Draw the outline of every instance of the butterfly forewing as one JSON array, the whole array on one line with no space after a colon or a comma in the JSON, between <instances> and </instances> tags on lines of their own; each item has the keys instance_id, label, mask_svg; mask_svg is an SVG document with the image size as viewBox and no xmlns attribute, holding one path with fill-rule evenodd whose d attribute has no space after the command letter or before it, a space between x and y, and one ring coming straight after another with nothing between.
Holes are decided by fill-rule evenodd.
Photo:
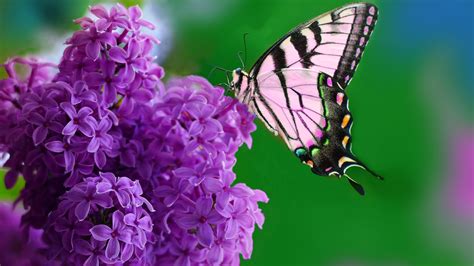
<instances>
[{"instance_id":1,"label":"butterfly forewing","mask_svg":"<svg viewBox=\"0 0 474 266\"><path fill-rule=\"evenodd\" d=\"M281 39L267 51L256 63L251 69L250 76L255 77L273 71L285 68L305 68L324 73L333 77L344 89L350 81L359 62L364 49L371 34L377 18L377 8L370 4L361 3L348 5L322 15L308 22L297 27Z\"/></svg>"}]
</instances>

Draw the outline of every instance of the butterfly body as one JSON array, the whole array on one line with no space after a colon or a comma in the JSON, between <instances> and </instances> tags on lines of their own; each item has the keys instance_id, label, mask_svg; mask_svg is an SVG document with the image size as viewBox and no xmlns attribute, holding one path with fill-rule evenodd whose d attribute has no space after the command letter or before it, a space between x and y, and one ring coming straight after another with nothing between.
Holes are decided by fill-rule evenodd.
<instances>
[{"instance_id":1,"label":"butterfly body","mask_svg":"<svg viewBox=\"0 0 474 266\"><path fill-rule=\"evenodd\" d=\"M345 90L355 71L377 18L377 8L370 4L360 3L348 5L322 15L295 28L277 42L260 57L248 73L238 68L233 73L233 81L231 85L237 98L248 106L262 121L271 132L282 137L288 146L301 161L310 166L315 174L325 176L346 176L351 184L359 193L364 194L362 187L344 173L352 166L359 166L379 177L358 160L351 152L351 136L352 116L348 107L348 101Z\"/></svg>"}]
</instances>

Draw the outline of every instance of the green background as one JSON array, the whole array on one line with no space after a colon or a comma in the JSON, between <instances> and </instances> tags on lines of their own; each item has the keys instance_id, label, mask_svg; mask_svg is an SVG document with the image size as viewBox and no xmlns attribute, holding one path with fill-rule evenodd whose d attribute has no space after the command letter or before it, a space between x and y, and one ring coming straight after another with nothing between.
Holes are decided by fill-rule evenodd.
<instances>
[{"instance_id":1,"label":"green background","mask_svg":"<svg viewBox=\"0 0 474 266\"><path fill-rule=\"evenodd\" d=\"M373 1L380 9L379 20L356 74L349 87L350 107L355 121L352 128L354 153L371 168L385 177L385 181L379 181L360 169L350 169L349 174L366 188L366 196L361 197L343 180L316 176L291 153L280 139L268 132L261 122L257 120L258 130L252 134L254 144L251 150L244 147L238 152L238 162L235 168L239 181L266 191L271 201L262 207L266 218L263 231L256 230L254 237L254 251L250 261L242 261L242 265L473 265L473 213L454 213L449 204L450 198L456 196L446 190L457 176L453 175L453 144L463 131L472 137L473 63L473 5L471 1L405 1ZM172 38L162 40L164 46L169 41L170 51L163 58L167 76L197 74L207 77L215 84L226 81L222 72L207 76L214 65L230 69L242 66L236 53L243 50L243 34L247 33L247 70L272 43L294 26L351 1L298 1L282 0L190 1L154 1ZM81 16L91 1L0 1L0 28L2 32L0 60L16 54L29 54L45 48L41 36L45 28L59 35L77 28L69 21ZM13 199L22 183L12 191L0 190L0 198ZM468 184L474 186L472 172ZM466 204L473 204L473 195ZM131 5L136 1L124 1Z\"/></svg>"}]
</instances>

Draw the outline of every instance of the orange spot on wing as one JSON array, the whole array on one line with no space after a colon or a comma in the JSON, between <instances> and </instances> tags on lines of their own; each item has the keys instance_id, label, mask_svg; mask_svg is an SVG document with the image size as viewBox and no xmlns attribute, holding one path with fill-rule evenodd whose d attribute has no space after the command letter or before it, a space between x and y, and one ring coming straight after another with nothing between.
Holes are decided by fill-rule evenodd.
<instances>
[{"instance_id":1,"label":"orange spot on wing","mask_svg":"<svg viewBox=\"0 0 474 266\"><path fill-rule=\"evenodd\" d=\"M341 168L344 163L349 162L355 162L354 160L348 157L343 156L343 157L340 158L338 162L339 167Z\"/></svg>"},{"instance_id":2,"label":"orange spot on wing","mask_svg":"<svg viewBox=\"0 0 474 266\"><path fill-rule=\"evenodd\" d=\"M350 115L348 114L346 115L345 115L342 122L341 127L344 128L346 127L350 120Z\"/></svg>"},{"instance_id":3,"label":"orange spot on wing","mask_svg":"<svg viewBox=\"0 0 474 266\"><path fill-rule=\"evenodd\" d=\"M349 136L345 136L342 141L342 144L345 149L349 140Z\"/></svg>"}]
</instances>

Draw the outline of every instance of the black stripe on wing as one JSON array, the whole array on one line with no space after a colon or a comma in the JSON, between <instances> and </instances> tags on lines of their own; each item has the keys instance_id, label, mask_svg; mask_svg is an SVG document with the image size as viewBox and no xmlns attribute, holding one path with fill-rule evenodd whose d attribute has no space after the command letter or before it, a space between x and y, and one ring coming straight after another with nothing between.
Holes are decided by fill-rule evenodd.
<instances>
[{"instance_id":1,"label":"black stripe on wing","mask_svg":"<svg viewBox=\"0 0 474 266\"><path fill-rule=\"evenodd\" d=\"M301 59L302 57L302 64L304 68L309 68L312 64L309 57L305 56L307 55L307 38L299 31L294 31L290 36L290 40L293 45L297 51Z\"/></svg>"},{"instance_id":2,"label":"black stripe on wing","mask_svg":"<svg viewBox=\"0 0 474 266\"><path fill-rule=\"evenodd\" d=\"M282 48L278 46L277 48L276 46L271 55L273 59L275 67L275 69L281 69L286 67L287 65L286 57L285 52Z\"/></svg>"}]
</instances>

